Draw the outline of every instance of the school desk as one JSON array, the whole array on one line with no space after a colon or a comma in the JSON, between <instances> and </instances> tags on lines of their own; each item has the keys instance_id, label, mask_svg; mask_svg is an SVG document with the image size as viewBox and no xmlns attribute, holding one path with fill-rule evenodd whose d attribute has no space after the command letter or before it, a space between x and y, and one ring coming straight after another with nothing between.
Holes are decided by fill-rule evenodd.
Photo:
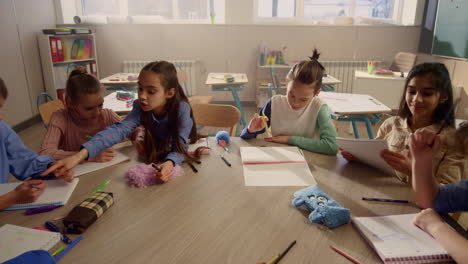
<instances>
[{"instance_id":1,"label":"school desk","mask_svg":"<svg viewBox=\"0 0 468 264\"><path fill-rule=\"evenodd\" d=\"M311 223L307 220L308 214L291 206L293 193L303 187L245 187L238 146L270 146L279 145L258 139L246 141L231 137L230 154L215 144L214 138L210 138L211 153L201 157L202 165L194 164L200 172L194 173L186 164L182 165L186 174L166 184L141 188L129 188L123 178L125 171L135 164L135 150L131 147L121 150L131 157L131 161L80 176L80 182L66 205L51 212L24 217L24 211L0 212L0 223L9 223L29 227L40 226L47 220L66 215L74 206L84 200L91 191L107 179L112 180L104 190L114 193L115 204L83 234L84 239L63 257L63 263L83 264L96 263L188 263L192 264L223 263L235 264L265 262L284 250L295 239L297 243L279 264L290 264L329 263L348 264L348 260L330 249L329 245L336 246L364 263L381 263L379 257L368 245L351 223L331 230ZM410 200L414 200L413 192L409 186L370 167L357 163L348 163L340 156L330 156L304 151L307 162L320 188L346 208L350 208L352 216L370 216L415 213L419 211L414 205L363 201L362 196ZM220 158L221 152L233 166L229 168ZM70 235L73 240L79 235Z\"/></svg>"},{"instance_id":2,"label":"school desk","mask_svg":"<svg viewBox=\"0 0 468 264\"><path fill-rule=\"evenodd\" d=\"M405 78L408 73L404 73L404 77L400 77L400 72L395 72L392 74L370 74L366 72L362 71L355 71L355 75L353 93L360 94L367 94L372 96L380 101L392 109L398 109L399 107L400 101L403 95L405 86Z\"/></svg>"},{"instance_id":3,"label":"school desk","mask_svg":"<svg viewBox=\"0 0 468 264\"><path fill-rule=\"evenodd\" d=\"M356 122L364 122L366 125L368 136L372 140L374 137L372 127L372 123L376 123L380 121L380 113L387 113L391 112L391 109L370 95L362 94L352 94L344 93L327 92L318 94L327 104L331 113L332 118L338 121L350 121L352 125L355 137L356 138L360 137Z\"/></svg>"},{"instance_id":4,"label":"school desk","mask_svg":"<svg viewBox=\"0 0 468 264\"><path fill-rule=\"evenodd\" d=\"M233 97L235 103L241 114L241 118L239 122L242 127L246 126L245 116L243 108L239 97L238 92L243 90L243 86L248 83L247 75L244 73L209 73L207 77L206 84L210 86L213 91L230 91ZM226 82L224 75L230 75L235 79L231 82ZM238 125L237 134L239 134L241 130Z\"/></svg>"},{"instance_id":5,"label":"school desk","mask_svg":"<svg viewBox=\"0 0 468 264\"><path fill-rule=\"evenodd\" d=\"M115 91L119 90L130 91L136 91L137 89L137 80L138 74L132 73L118 73L111 75L100 80L100 81L104 86L107 91Z\"/></svg>"},{"instance_id":6,"label":"school desk","mask_svg":"<svg viewBox=\"0 0 468 264\"><path fill-rule=\"evenodd\" d=\"M118 92L112 92L104 97L104 101L103 108L111 109L112 110L119 115L125 115L129 113L132 109L133 108L133 104L134 103L125 101L117 100L116 96ZM135 100L137 97L136 92L135 95Z\"/></svg>"}]
</instances>

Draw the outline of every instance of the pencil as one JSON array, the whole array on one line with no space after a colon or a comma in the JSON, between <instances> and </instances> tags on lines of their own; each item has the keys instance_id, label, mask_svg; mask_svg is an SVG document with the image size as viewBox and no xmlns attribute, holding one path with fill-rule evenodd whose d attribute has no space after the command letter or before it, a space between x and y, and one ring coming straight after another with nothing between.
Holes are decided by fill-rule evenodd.
<instances>
[{"instance_id":1,"label":"pencil","mask_svg":"<svg viewBox=\"0 0 468 264\"><path fill-rule=\"evenodd\" d=\"M193 172L198 173L198 171L193 164L189 163L188 164L192 170Z\"/></svg>"},{"instance_id":2,"label":"pencil","mask_svg":"<svg viewBox=\"0 0 468 264\"><path fill-rule=\"evenodd\" d=\"M329 246L335 251L343 256L352 262L356 264L362 264L362 263L353 257L341 250L331 245Z\"/></svg>"},{"instance_id":3,"label":"pencil","mask_svg":"<svg viewBox=\"0 0 468 264\"><path fill-rule=\"evenodd\" d=\"M262 111L262 118L265 124L265 128L267 133L267 137L272 137L271 129L272 128L268 127L267 118L268 120L267 116L266 116L264 111Z\"/></svg>"},{"instance_id":4,"label":"pencil","mask_svg":"<svg viewBox=\"0 0 468 264\"><path fill-rule=\"evenodd\" d=\"M233 165L228 161L226 160L228 159L224 158L224 156L221 156L221 158L227 166L231 167Z\"/></svg>"},{"instance_id":5,"label":"pencil","mask_svg":"<svg viewBox=\"0 0 468 264\"><path fill-rule=\"evenodd\" d=\"M409 201L407 200L388 199L382 198L376 198L362 197L362 200L368 201L372 201L387 202L404 203L409 203Z\"/></svg>"},{"instance_id":6,"label":"pencil","mask_svg":"<svg viewBox=\"0 0 468 264\"><path fill-rule=\"evenodd\" d=\"M159 172L161 172L161 168L155 164L153 163L151 164L153 168Z\"/></svg>"},{"instance_id":7,"label":"pencil","mask_svg":"<svg viewBox=\"0 0 468 264\"><path fill-rule=\"evenodd\" d=\"M275 260L277 261L273 262L273 264L275 264L279 263L279 262L289 251L296 243L296 240L294 240L287 248L282 254L280 254L279 258Z\"/></svg>"},{"instance_id":8,"label":"pencil","mask_svg":"<svg viewBox=\"0 0 468 264\"><path fill-rule=\"evenodd\" d=\"M280 258L280 254L275 255L271 260L270 260L265 264L271 264L276 263L276 261Z\"/></svg>"}]
</instances>

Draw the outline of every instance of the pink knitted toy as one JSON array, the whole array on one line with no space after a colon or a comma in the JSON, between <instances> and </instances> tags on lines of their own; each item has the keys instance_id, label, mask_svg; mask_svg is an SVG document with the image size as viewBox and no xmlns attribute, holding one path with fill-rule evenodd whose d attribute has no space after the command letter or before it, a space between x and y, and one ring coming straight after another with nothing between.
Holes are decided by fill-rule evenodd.
<instances>
[{"instance_id":1,"label":"pink knitted toy","mask_svg":"<svg viewBox=\"0 0 468 264\"><path fill-rule=\"evenodd\" d=\"M141 187L146 187L151 185L165 183L158 178L154 176L155 170L150 163L149 165L146 164L140 164L132 167L128 169L124 177L126 178L128 186ZM180 165L176 165L172 170L172 174L168 180L172 180L178 177L183 175L183 170Z\"/></svg>"}]
</instances>

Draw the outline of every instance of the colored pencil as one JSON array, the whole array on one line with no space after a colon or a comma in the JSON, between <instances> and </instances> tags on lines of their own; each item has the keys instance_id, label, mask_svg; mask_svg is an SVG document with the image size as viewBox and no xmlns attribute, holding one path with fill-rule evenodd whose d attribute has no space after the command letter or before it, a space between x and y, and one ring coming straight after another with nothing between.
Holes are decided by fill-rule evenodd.
<instances>
[{"instance_id":1,"label":"colored pencil","mask_svg":"<svg viewBox=\"0 0 468 264\"><path fill-rule=\"evenodd\" d=\"M341 250L331 245L329 246L335 251L343 256L352 262L356 264L362 264L362 263L353 257Z\"/></svg>"},{"instance_id":2,"label":"colored pencil","mask_svg":"<svg viewBox=\"0 0 468 264\"><path fill-rule=\"evenodd\" d=\"M404 203L409 203L409 201L405 200L390 199L380 198L376 198L362 197L362 200L369 201L387 202Z\"/></svg>"}]
</instances>

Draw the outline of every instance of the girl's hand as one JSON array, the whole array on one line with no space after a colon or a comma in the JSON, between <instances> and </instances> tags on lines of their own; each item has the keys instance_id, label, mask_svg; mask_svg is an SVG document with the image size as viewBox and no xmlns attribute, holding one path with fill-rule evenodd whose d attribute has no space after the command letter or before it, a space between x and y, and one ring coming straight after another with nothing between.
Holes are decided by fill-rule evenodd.
<instances>
[{"instance_id":1,"label":"girl's hand","mask_svg":"<svg viewBox=\"0 0 468 264\"><path fill-rule=\"evenodd\" d=\"M77 165L87 157L88 157L88 152L86 149L82 149L82 150L74 155L62 160L60 160L52 164L47 170L43 172L40 176L45 176L51 173L52 173L57 177L63 177L64 180L68 182L72 182L73 178L73 168Z\"/></svg>"},{"instance_id":2,"label":"girl's hand","mask_svg":"<svg viewBox=\"0 0 468 264\"><path fill-rule=\"evenodd\" d=\"M442 219L437 212L430 208L422 210L419 214L417 214L413 220L413 223L420 228L426 232L432 235L436 230L438 228L443 227L446 225L444 221Z\"/></svg>"},{"instance_id":3,"label":"girl's hand","mask_svg":"<svg viewBox=\"0 0 468 264\"><path fill-rule=\"evenodd\" d=\"M381 157L394 169L406 175L411 176L412 174L411 166L411 162L409 158L407 156L400 152L394 152L387 149L386 149L381 152Z\"/></svg>"},{"instance_id":4,"label":"girl's hand","mask_svg":"<svg viewBox=\"0 0 468 264\"><path fill-rule=\"evenodd\" d=\"M276 136L272 137L264 138L265 141L271 142L284 144L288 144L289 140L289 136Z\"/></svg>"},{"instance_id":5,"label":"girl's hand","mask_svg":"<svg viewBox=\"0 0 468 264\"><path fill-rule=\"evenodd\" d=\"M419 160L424 161L429 161L432 159L433 155L440 147L441 142L440 137L433 132L426 130L421 130L423 131L418 131L411 135L410 140L410 149L412 157Z\"/></svg>"},{"instance_id":6,"label":"girl's hand","mask_svg":"<svg viewBox=\"0 0 468 264\"><path fill-rule=\"evenodd\" d=\"M88 161L95 162L107 162L112 160L115 156L115 152L113 148L109 148L105 150L98 155Z\"/></svg>"},{"instance_id":7,"label":"girl's hand","mask_svg":"<svg viewBox=\"0 0 468 264\"><path fill-rule=\"evenodd\" d=\"M344 158L348 161L357 161L359 160L355 157L349 152L348 152L341 148L339 148L340 152L340 153L343 157Z\"/></svg>"},{"instance_id":8,"label":"girl's hand","mask_svg":"<svg viewBox=\"0 0 468 264\"><path fill-rule=\"evenodd\" d=\"M251 119L247 129L249 133L254 133L260 131L266 127L266 122L268 121L268 118L266 118L267 120L266 120L262 117L261 117L256 113L252 119Z\"/></svg>"},{"instance_id":9,"label":"girl's hand","mask_svg":"<svg viewBox=\"0 0 468 264\"><path fill-rule=\"evenodd\" d=\"M24 182L18 186L12 191L15 203L30 203L36 201L39 196L43 193L46 187L46 185L45 181L39 180L32 180Z\"/></svg>"},{"instance_id":10,"label":"girl's hand","mask_svg":"<svg viewBox=\"0 0 468 264\"><path fill-rule=\"evenodd\" d=\"M167 182L169 179L172 173L172 169L174 168L174 165L172 161L170 160L167 161L158 166L160 169L160 171L155 171L155 177L159 178L160 179L164 182Z\"/></svg>"}]
</instances>

